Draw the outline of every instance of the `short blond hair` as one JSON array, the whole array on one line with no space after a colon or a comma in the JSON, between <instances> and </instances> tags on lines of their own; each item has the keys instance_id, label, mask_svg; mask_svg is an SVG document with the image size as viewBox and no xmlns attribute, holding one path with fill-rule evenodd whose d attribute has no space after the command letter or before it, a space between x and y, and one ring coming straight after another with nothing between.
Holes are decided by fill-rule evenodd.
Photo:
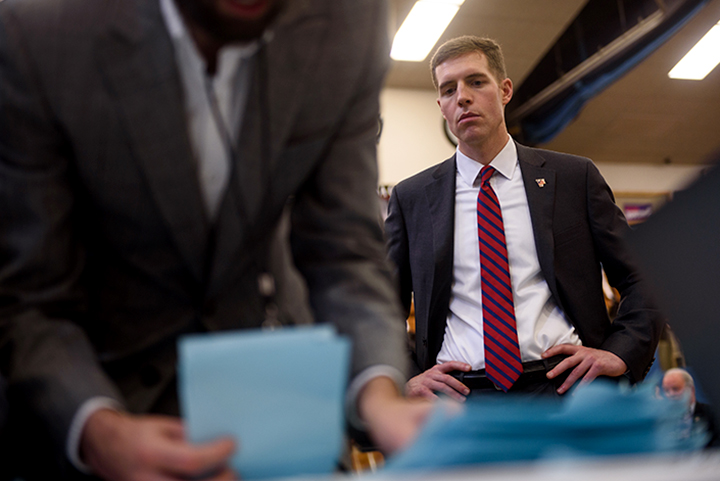
<instances>
[{"instance_id":1,"label":"short blond hair","mask_svg":"<svg viewBox=\"0 0 720 481\"><path fill-rule=\"evenodd\" d=\"M436 67L449 60L474 52L482 53L487 59L489 68L500 84L507 77L504 57L500 45L492 39L467 35L448 40L439 47L434 54L430 62L433 85L438 89L438 84L436 74Z\"/></svg>"}]
</instances>

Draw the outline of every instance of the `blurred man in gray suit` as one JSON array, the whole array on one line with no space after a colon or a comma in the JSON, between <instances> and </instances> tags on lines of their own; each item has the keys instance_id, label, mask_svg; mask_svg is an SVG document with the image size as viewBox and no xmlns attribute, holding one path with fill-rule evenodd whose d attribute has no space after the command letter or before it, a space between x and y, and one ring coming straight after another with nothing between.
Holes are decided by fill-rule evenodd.
<instances>
[{"instance_id":1,"label":"blurred man in gray suit","mask_svg":"<svg viewBox=\"0 0 720 481\"><path fill-rule=\"evenodd\" d=\"M195 446L183 439L175 390L176 339L185 333L259 327L263 324L330 322L354 340L350 411L380 447L389 452L406 444L427 412L427 405L407 404L396 387L404 381L403 326L391 287L377 214L375 141L379 93L388 60L384 2L377 0L311 0L297 3L280 0L57 0L7 0L0 3L0 260L0 366L8 381L11 404L33 448L33 467L48 466L34 451L45 443L65 467L53 479L82 470L109 479L186 479L212 471L217 478L233 477L225 465L235 446L231 439Z\"/></svg>"}]
</instances>

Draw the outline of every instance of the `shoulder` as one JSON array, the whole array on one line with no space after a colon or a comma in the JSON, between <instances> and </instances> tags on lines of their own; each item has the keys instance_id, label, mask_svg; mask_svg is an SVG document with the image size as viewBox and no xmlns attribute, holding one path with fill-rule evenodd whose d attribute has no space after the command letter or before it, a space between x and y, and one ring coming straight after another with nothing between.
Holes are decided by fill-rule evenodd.
<instances>
[{"instance_id":1,"label":"shoulder","mask_svg":"<svg viewBox=\"0 0 720 481\"><path fill-rule=\"evenodd\" d=\"M42 32L43 36L55 33L64 33L68 34L79 31L85 28L90 28L111 18L117 3L113 0L99 1L73 0L2 0L0 4L0 14L5 22L12 20L19 25L35 30L39 28L50 29Z\"/></svg>"},{"instance_id":2,"label":"shoulder","mask_svg":"<svg viewBox=\"0 0 720 481\"><path fill-rule=\"evenodd\" d=\"M518 157L521 162L525 162L552 168L573 168L580 169L587 168L588 165L594 165L591 159L577 155L549 150L525 146L516 142Z\"/></svg>"},{"instance_id":3,"label":"shoulder","mask_svg":"<svg viewBox=\"0 0 720 481\"><path fill-rule=\"evenodd\" d=\"M455 175L455 155L440 163L434 165L401 181L395 186L393 190L398 189L402 192L412 192L422 188L430 183L435 182L436 180Z\"/></svg>"}]
</instances>

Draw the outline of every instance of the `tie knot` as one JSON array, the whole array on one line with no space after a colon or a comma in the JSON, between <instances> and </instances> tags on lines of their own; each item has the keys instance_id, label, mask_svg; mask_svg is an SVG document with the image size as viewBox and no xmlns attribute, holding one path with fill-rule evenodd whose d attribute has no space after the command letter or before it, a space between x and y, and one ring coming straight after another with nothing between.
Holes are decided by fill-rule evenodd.
<instances>
[{"instance_id":1,"label":"tie knot","mask_svg":"<svg viewBox=\"0 0 720 481\"><path fill-rule=\"evenodd\" d=\"M492 166L488 165L485 165L481 170L480 174L481 178L481 186L487 184L490 179L495 172L495 170Z\"/></svg>"}]
</instances>

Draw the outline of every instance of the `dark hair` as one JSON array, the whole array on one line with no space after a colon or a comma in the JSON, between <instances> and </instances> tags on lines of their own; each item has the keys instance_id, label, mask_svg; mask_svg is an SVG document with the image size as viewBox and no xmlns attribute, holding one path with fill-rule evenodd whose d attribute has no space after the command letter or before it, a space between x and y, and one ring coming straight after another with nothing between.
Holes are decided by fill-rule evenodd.
<instances>
[{"instance_id":1,"label":"dark hair","mask_svg":"<svg viewBox=\"0 0 720 481\"><path fill-rule=\"evenodd\" d=\"M436 75L436 67L448 60L456 58L472 52L478 52L483 54L487 59L489 68L499 82L507 78L504 58L499 44L490 38L484 38L473 36L462 36L447 41L440 46L434 54L430 62L433 84L437 90L438 86Z\"/></svg>"}]
</instances>

